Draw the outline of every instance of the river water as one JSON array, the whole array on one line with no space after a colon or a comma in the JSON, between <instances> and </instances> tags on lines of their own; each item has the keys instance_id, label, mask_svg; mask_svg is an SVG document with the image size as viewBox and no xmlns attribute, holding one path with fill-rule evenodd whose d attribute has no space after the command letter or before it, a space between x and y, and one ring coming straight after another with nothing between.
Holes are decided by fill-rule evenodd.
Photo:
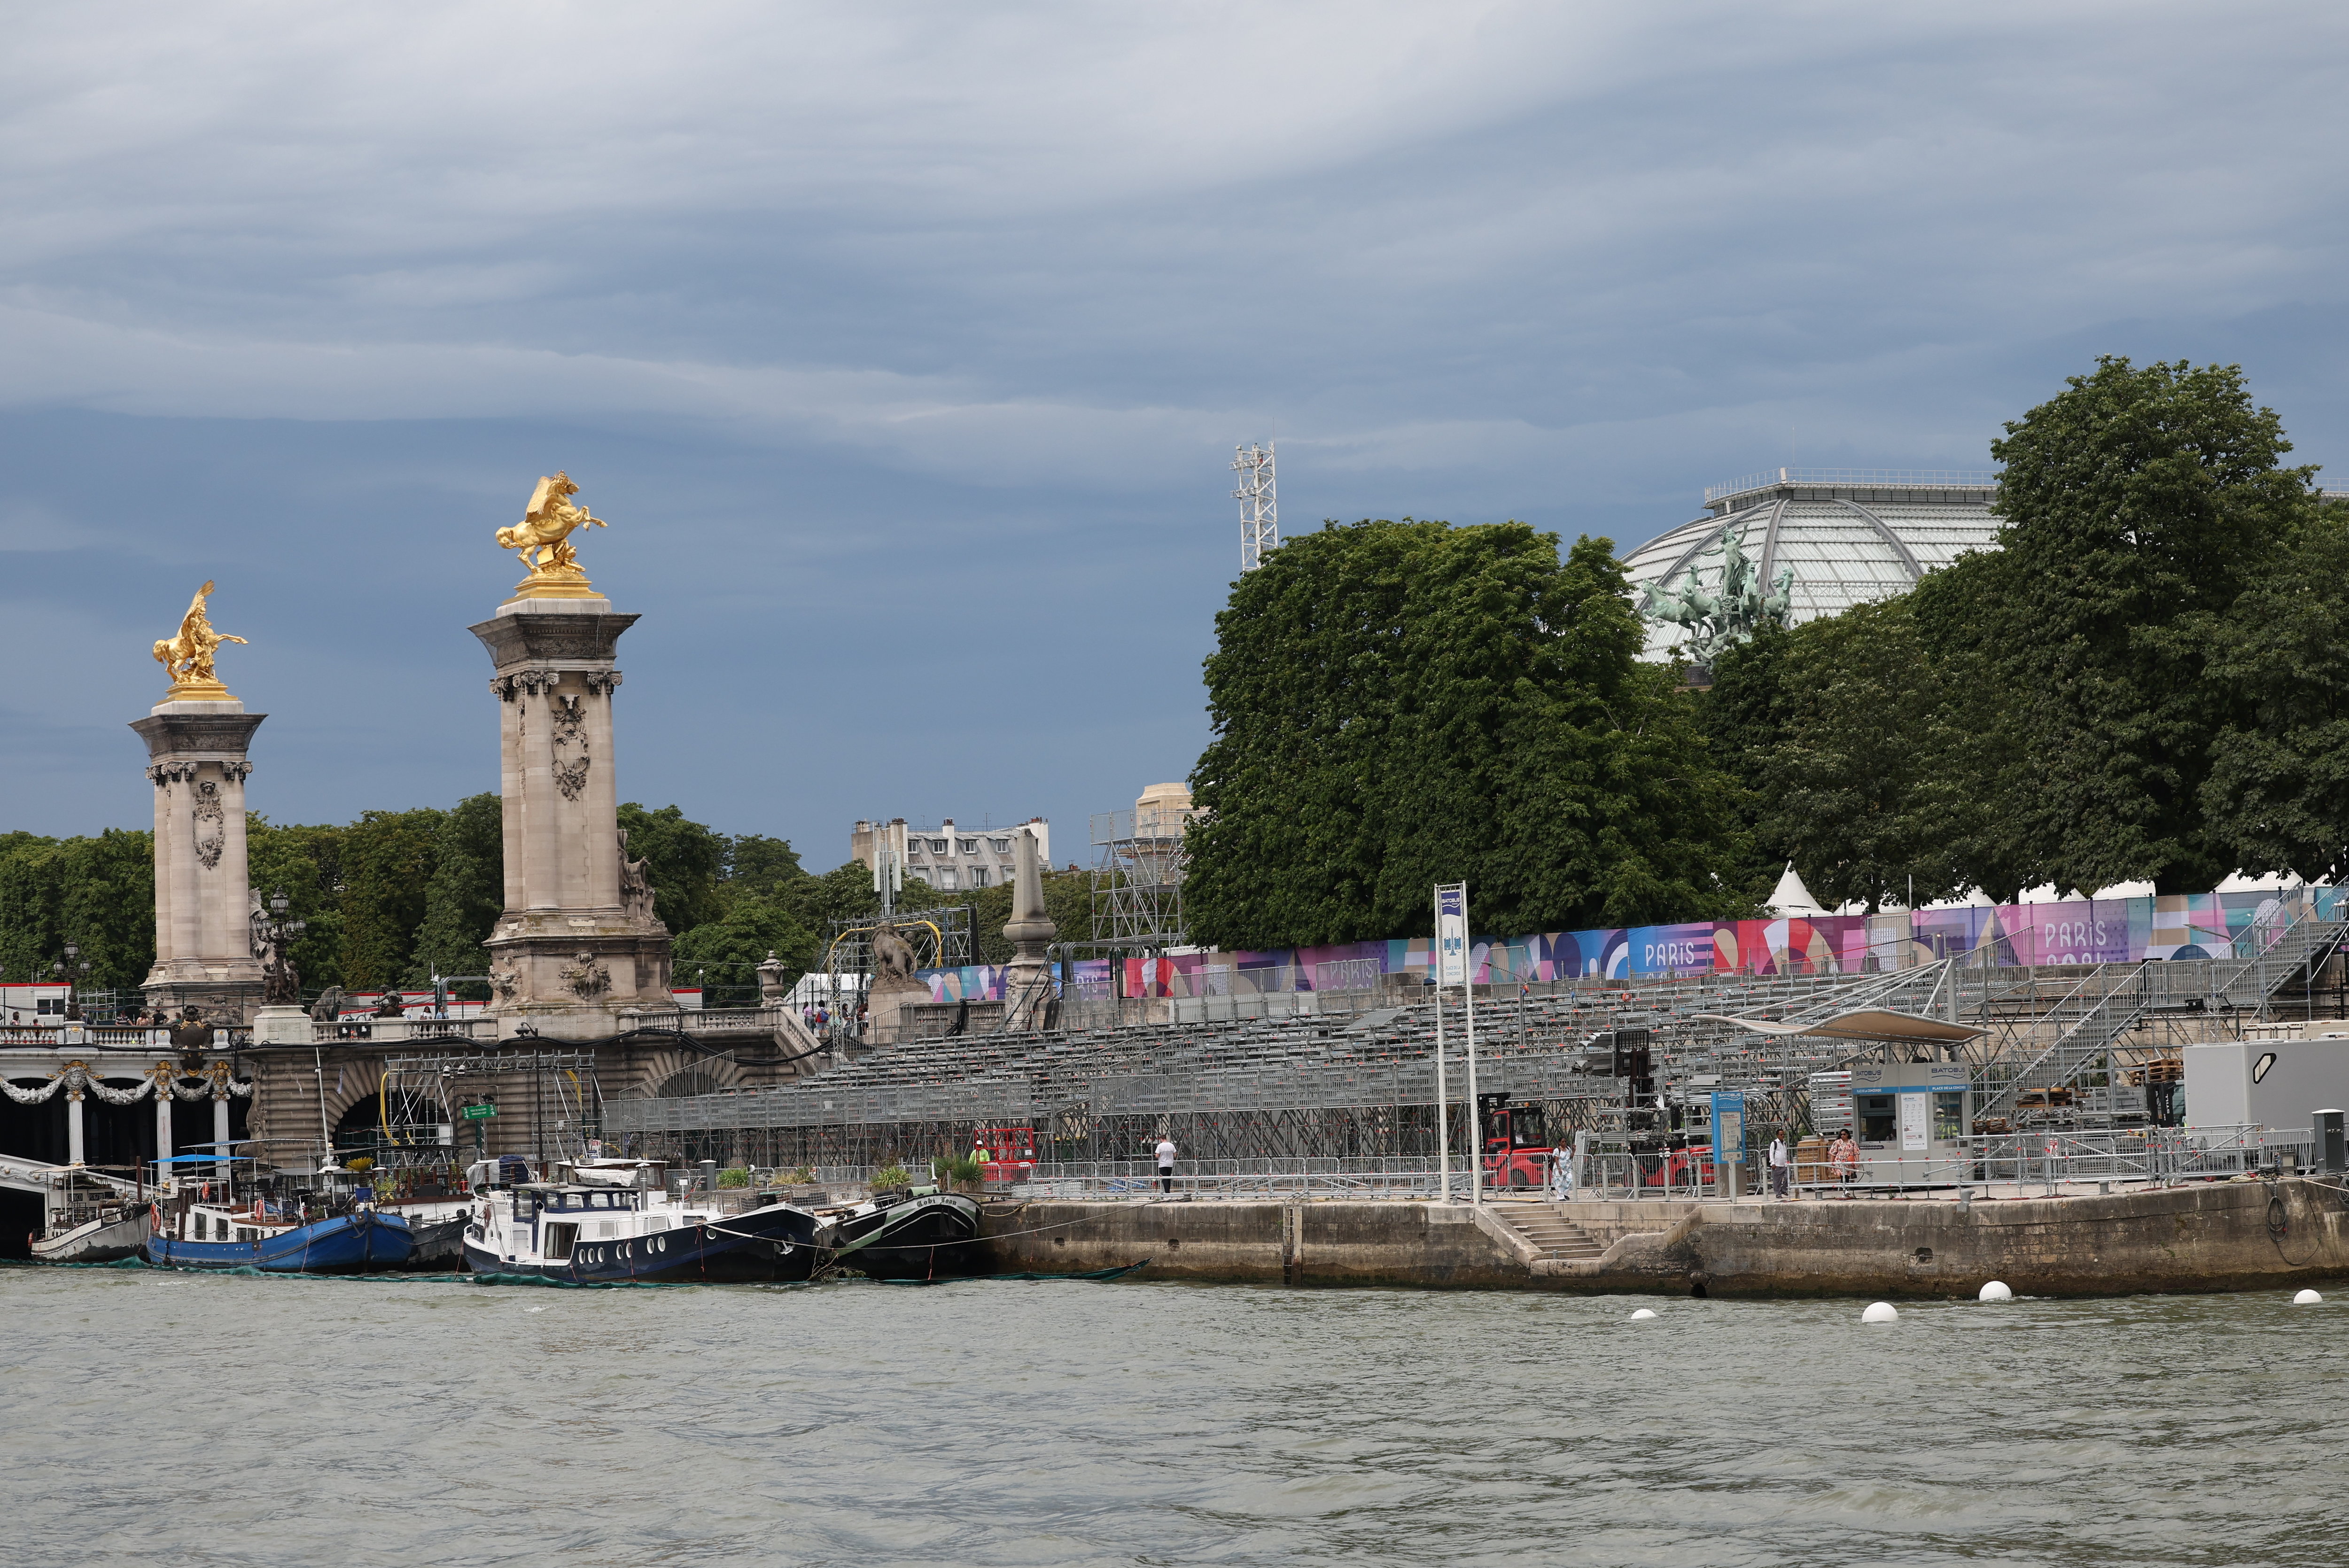
<instances>
[{"instance_id":1,"label":"river water","mask_svg":"<svg viewBox=\"0 0 2349 1568\"><path fill-rule=\"evenodd\" d=\"M1437 1563L1730 1565L2339 1563L2349 1561L2348 1305L2292 1308L2288 1295L1909 1305L1894 1326L1862 1327L1858 1302L1782 1303L1034 1282L580 1290L458 1283L285 1279L0 1267L0 1561L36 1565L719 1564Z\"/></svg>"}]
</instances>

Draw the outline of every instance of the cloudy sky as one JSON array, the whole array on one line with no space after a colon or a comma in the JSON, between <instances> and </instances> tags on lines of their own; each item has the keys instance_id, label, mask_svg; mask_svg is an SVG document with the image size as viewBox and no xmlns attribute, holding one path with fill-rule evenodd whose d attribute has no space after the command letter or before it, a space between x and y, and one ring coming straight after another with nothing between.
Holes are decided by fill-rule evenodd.
<instances>
[{"instance_id":1,"label":"cloudy sky","mask_svg":"<svg viewBox=\"0 0 2349 1568\"><path fill-rule=\"evenodd\" d=\"M1206 737L1198 667L1238 558L1232 447L1278 435L1285 529L1370 515L1525 521L1630 544L1693 514L1703 485L1776 464L1983 469L1996 428L2105 353L2240 362L2309 459L2349 477L2347 13L2336 5L2102 4L1256 5L117 5L14 8L0 68L0 624L8 668L5 827L68 833L149 820L141 748L129 730L164 684L146 651L209 576L232 689L264 712L251 799L276 820L341 820L496 787L488 658L464 629L506 596L519 568L491 539L556 468L609 524L581 549L598 586L644 619L622 643L621 791L724 828L790 836L817 868L841 861L854 816L1052 818L1057 859L1083 859L1086 817L1187 772Z\"/></svg>"}]
</instances>

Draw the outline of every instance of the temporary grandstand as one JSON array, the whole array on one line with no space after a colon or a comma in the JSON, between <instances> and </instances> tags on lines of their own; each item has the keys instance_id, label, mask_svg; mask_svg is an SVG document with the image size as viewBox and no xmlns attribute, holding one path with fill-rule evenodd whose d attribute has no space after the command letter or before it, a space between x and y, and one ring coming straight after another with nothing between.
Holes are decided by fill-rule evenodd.
<instances>
[{"instance_id":1,"label":"temporary grandstand","mask_svg":"<svg viewBox=\"0 0 2349 1568\"><path fill-rule=\"evenodd\" d=\"M2182 1028L2203 1029L2211 1016L2263 1016L2312 979L2349 933L2338 905L2322 918L2312 905L2255 958L2007 968L1955 958L1879 974L1561 980L1477 987L1478 1089L1542 1107L1552 1138L1577 1129L1619 1134L1632 1115L1661 1119L1721 1088L1745 1092L1750 1126L1812 1126L1811 1079L1871 1055L1965 1061L1979 1119L2022 1124L2059 1113L2067 1125L2112 1125L2145 1109L2126 1092L2131 1070L2174 1053ZM608 1102L604 1134L635 1154L777 1167L854 1168L968 1148L976 1129L1006 1122L1033 1127L1052 1162L1132 1160L1164 1133L1200 1161L1431 1161L1438 1150L1435 1002L1424 997L1352 1012L909 1040L857 1056L812 1078L773 1088ZM1469 1148L1460 998L1444 1005L1450 1148ZM1616 1047L1635 1037L1649 1049L1634 1084Z\"/></svg>"}]
</instances>

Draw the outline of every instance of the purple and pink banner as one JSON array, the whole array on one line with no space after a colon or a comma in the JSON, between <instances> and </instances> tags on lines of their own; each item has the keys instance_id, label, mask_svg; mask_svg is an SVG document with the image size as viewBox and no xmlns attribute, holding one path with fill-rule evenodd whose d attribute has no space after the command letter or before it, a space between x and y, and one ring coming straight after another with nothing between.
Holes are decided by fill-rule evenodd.
<instances>
[{"instance_id":1,"label":"purple and pink banner","mask_svg":"<svg viewBox=\"0 0 2349 1568\"><path fill-rule=\"evenodd\" d=\"M2342 890L2318 887L1922 910L1875 915L1834 915L1572 931L1473 941L1469 963L1476 984L1737 973L1758 975L1869 973L1960 956L2004 967L2250 956L2309 909L2331 919ZM1251 994L1272 990L1365 989L1374 975L1427 971L1433 939L1421 937L1285 950L1180 954L1161 958L1077 960L1071 975L1081 995L1154 996ZM1001 999L1002 966L977 965L920 972L936 1001Z\"/></svg>"}]
</instances>

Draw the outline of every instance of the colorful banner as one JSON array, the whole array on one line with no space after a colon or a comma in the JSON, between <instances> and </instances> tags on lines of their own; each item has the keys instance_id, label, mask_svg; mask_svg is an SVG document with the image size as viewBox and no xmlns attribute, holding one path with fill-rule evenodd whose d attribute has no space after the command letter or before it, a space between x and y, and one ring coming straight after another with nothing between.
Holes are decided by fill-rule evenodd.
<instances>
[{"instance_id":1,"label":"colorful banner","mask_svg":"<svg viewBox=\"0 0 2349 1568\"><path fill-rule=\"evenodd\" d=\"M1858 974L1960 957L2005 967L2249 956L2269 944L2291 921L2311 908L2331 919L2342 890L2322 886L2281 892L2267 890L1929 910L1868 916L1840 915L1700 923L1469 939L1466 963L1477 984L1726 974L1771 975ZM1078 995L1095 997L1258 994L1269 990L1361 989L1363 975L1428 972L1433 943L1417 937L1299 949L1181 954L1155 959L1077 960L1070 966ZM1001 999L1001 966L922 971L936 1000Z\"/></svg>"}]
</instances>

